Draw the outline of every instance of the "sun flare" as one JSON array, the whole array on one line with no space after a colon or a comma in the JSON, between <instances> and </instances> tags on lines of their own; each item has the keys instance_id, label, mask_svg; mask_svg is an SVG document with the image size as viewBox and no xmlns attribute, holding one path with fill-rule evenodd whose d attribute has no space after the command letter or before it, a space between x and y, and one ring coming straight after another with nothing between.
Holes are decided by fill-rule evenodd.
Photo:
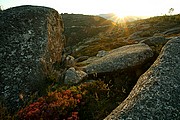
<instances>
[{"instance_id":1,"label":"sun flare","mask_svg":"<svg viewBox=\"0 0 180 120\"><path fill-rule=\"evenodd\" d=\"M128 19L125 19L129 16L130 16L131 13L122 8L119 8L113 11L113 12L115 16L115 21L118 22L124 22L122 23L128 22L126 20Z\"/></svg>"},{"instance_id":2,"label":"sun flare","mask_svg":"<svg viewBox=\"0 0 180 120\"><path fill-rule=\"evenodd\" d=\"M114 9L113 12L116 16L117 18L122 19L123 19L127 16L131 15L133 13L121 7L118 8Z\"/></svg>"},{"instance_id":3,"label":"sun flare","mask_svg":"<svg viewBox=\"0 0 180 120\"><path fill-rule=\"evenodd\" d=\"M114 13L117 17L122 19L128 15L124 12L114 12Z\"/></svg>"}]
</instances>

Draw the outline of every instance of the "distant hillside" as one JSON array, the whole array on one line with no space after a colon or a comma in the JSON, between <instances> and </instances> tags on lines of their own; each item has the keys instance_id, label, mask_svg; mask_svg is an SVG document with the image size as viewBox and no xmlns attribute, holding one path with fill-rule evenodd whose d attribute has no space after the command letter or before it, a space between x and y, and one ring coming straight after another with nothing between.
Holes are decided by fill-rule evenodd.
<instances>
[{"instance_id":1,"label":"distant hillside","mask_svg":"<svg viewBox=\"0 0 180 120\"><path fill-rule=\"evenodd\" d=\"M104 32L108 31L111 27L114 27L114 23L112 21L104 19L104 18L98 16L94 16L79 14L68 14L64 13L66 14L61 14L62 16L65 28L65 32L64 33L66 37L67 41L67 45L65 46L73 46L84 39L92 37L100 33L100 32Z\"/></svg>"},{"instance_id":2,"label":"distant hillside","mask_svg":"<svg viewBox=\"0 0 180 120\"><path fill-rule=\"evenodd\" d=\"M81 44L77 44L74 49L74 54L72 55L76 57L85 56L93 56L97 54L98 52L99 51L104 50L108 51L125 45L137 43L140 41L145 39L149 37L158 36L165 36L167 37L176 36L180 35L179 31L178 31L172 34L171 32L167 31L174 28L175 30L173 31L176 31L176 28L180 28L180 14L177 15L167 16L159 16L146 19L138 20L131 22L130 22L119 24L110 31L108 32L104 32L92 38L82 41Z\"/></svg>"},{"instance_id":3,"label":"distant hillside","mask_svg":"<svg viewBox=\"0 0 180 120\"><path fill-rule=\"evenodd\" d=\"M115 22L121 23L122 22L132 22L133 21L143 19L148 17L138 16L126 16L126 17L122 19L123 18L118 18L118 16L117 15L113 13L108 13L110 14L100 14L99 16L109 20L111 20Z\"/></svg>"}]
</instances>

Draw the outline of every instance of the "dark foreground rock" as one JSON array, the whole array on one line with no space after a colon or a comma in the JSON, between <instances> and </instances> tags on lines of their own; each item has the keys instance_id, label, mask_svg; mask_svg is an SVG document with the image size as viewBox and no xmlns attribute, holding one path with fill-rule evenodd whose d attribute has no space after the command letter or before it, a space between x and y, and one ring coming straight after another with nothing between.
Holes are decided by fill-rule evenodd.
<instances>
[{"instance_id":1,"label":"dark foreground rock","mask_svg":"<svg viewBox=\"0 0 180 120\"><path fill-rule=\"evenodd\" d=\"M104 120L138 120L179 120L180 118L180 84L180 36L179 38L175 38L169 41L163 48L160 54L160 55L154 63L148 70L147 72L142 75L139 79L137 83L127 98Z\"/></svg>"},{"instance_id":2,"label":"dark foreground rock","mask_svg":"<svg viewBox=\"0 0 180 120\"><path fill-rule=\"evenodd\" d=\"M118 48L111 51L106 55L94 61L88 65L84 68L85 70L88 74L99 73L114 72L112 71L122 70L136 66L141 65L152 57L153 57L153 53L151 48L148 45L144 44L132 44L134 45L129 45Z\"/></svg>"},{"instance_id":3,"label":"dark foreground rock","mask_svg":"<svg viewBox=\"0 0 180 120\"><path fill-rule=\"evenodd\" d=\"M21 106L28 100L30 99L30 94L37 93L42 94L45 89L45 86L48 82L43 78L53 71L53 64L61 61L61 55L63 47L63 42L64 38L62 34L63 30L62 18L61 17L56 10L50 8L34 6L21 6L2 11L0 15L0 61L0 96L1 100L0 102L4 101L4 103L10 111L16 111Z\"/></svg>"}]
</instances>

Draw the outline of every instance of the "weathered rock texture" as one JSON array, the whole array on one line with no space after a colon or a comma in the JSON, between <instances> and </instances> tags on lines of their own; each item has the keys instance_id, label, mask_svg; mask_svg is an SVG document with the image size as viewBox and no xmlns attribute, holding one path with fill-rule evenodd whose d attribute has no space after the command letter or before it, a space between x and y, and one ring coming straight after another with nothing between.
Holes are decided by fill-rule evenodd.
<instances>
[{"instance_id":1,"label":"weathered rock texture","mask_svg":"<svg viewBox=\"0 0 180 120\"><path fill-rule=\"evenodd\" d=\"M141 41L140 42L140 43L144 43L151 47L156 57L157 56L158 56L161 51L162 47L169 41L169 38L166 38L162 36L152 36L154 37L150 37Z\"/></svg>"},{"instance_id":2,"label":"weathered rock texture","mask_svg":"<svg viewBox=\"0 0 180 120\"><path fill-rule=\"evenodd\" d=\"M180 118L180 84L180 36L179 38L175 38L169 41L163 48L160 55L154 63L148 70L147 72L142 75L139 79L137 83L127 98L104 120L160 120L179 120Z\"/></svg>"},{"instance_id":3,"label":"weathered rock texture","mask_svg":"<svg viewBox=\"0 0 180 120\"><path fill-rule=\"evenodd\" d=\"M153 53L151 49L148 45L144 44L135 44L133 45L129 45L118 48L111 51L106 55L103 57L99 58L99 59L94 61L90 64L85 67L85 71L89 74L96 73L101 73L112 72L117 70L121 70L129 68L140 65L142 65L144 62L152 57L153 57Z\"/></svg>"},{"instance_id":4,"label":"weathered rock texture","mask_svg":"<svg viewBox=\"0 0 180 120\"><path fill-rule=\"evenodd\" d=\"M83 79L84 78L88 75L84 72L80 70L76 70L74 69L76 68L72 67L70 68L66 71L65 76L64 83L67 84L71 84L69 85L74 84L76 84L82 81Z\"/></svg>"},{"instance_id":5,"label":"weathered rock texture","mask_svg":"<svg viewBox=\"0 0 180 120\"><path fill-rule=\"evenodd\" d=\"M27 100L31 97L29 95L34 92L38 91L38 93L42 93L45 88L43 87L46 83L44 77L49 74L53 72L53 63L61 61L61 55L63 47L63 42L64 38L62 34L63 30L62 18L61 17L56 10L50 8L34 6L22 6L4 10L0 15L0 41L1 39L0 46L0 95L3 100L9 109L13 111L20 107L22 102ZM19 94L21 96L19 99Z\"/></svg>"},{"instance_id":6,"label":"weathered rock texture","mask_svg":"<svg viewBox=\"0 0 180 120\"><path fill-rule=\"evenodd\" d=\"M97 52L99 53L95 56L99 57L102 57L106 55L108 53L106 51L102 50Z\"/></svg>"},{"instance_id":7,"label":"weathered rock texture","mask_svg":"<svg viewBox=\"0 0 180 120\"><path fill-rule=\"evenodd\" d=\"M167 43L168 41L169 40L164 38L166 37L160 36L153 36L155 37L150 37L146 39L141 41L140 43L144 43L150 46L154 46L163 45Z\"/></svg>"},{"instance_id":8,"label":"weathered rock texture","mask_svg":"<svg viewBox=\"0 0 180 120\"><path fill-rule=\"evenodd\" d=\"M180 27L176 27L171 29L170 29L164 32L163 33L163 34L168 35L176 34L180 33Z\"/></svg>"}]
</instances>

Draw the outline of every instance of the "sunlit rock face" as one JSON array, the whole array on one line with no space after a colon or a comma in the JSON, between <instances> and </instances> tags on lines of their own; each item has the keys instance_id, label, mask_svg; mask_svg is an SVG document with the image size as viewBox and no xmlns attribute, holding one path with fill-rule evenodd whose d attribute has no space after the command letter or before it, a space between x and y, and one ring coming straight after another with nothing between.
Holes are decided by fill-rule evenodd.
<instances>
[{"instance_id":1,"label":"sunlit rock face","mask_svg":"<svg viewBox=\"0 0 180 120\"><path fill-rule=\"evenodd\" d=\"M179 120L180 118L180 102L179 104L180 98L180 46L180 37L178 37L170 40L163 48L160 54L157 59L151 67L139 78L137 83L129 95L109 116L104 119L106 120L140 120Z\"/></svg>"},{"instance_id":2,"label":"sunlit rock face","mask_svg":"<svg viewBox=\"0 0 180 120\"><path fill-rule=\"evenodd\" d=\"M64 36L62 35L63 29L62 19L56 10L50 8L37 6L19 6L2 11L0 15L0 41L1 39L0 46L0 95L1 101L3 101L10 111L15 111L26 101L30 99L30 94L37 93L42 94L45 88L44 86L47 84L44 78L49 73L53 70L53 63L61 61L61 55L64 43Z\"/></svg>"},{"instance_id":3,"label":"sunlit rock face","mask_svg":"<svg viewBox=\"0 0 180 120\"><path fill-rule=\"evenodd\" d=\"M147 45L143 43L141 44L136 44L124 46L113 50L109 52L108 53L108 54L94 61L88 65L84 68L87 73L89 74L98 73L102 73L111 72L119 70L126 70L124 69L130 68L141 65L148 60L153 57L153 53L151 48Z\"/></svg>"}]
</instances>

